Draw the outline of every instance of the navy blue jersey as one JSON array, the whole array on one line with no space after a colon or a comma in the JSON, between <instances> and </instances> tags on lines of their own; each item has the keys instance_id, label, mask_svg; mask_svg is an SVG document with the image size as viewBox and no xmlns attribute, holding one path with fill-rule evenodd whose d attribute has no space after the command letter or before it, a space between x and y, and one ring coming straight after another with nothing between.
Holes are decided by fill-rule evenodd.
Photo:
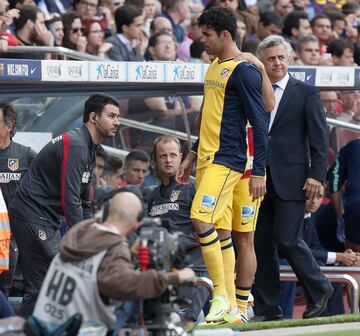
<instances>
[{"instance_id":1,"label":"navy blue jersey","mask_svg":"<svg viewBox=\"0 0 360 336\"><path fill-rule=\"evenodd\" d=\"M4 197L5 202L8 208L10 202L16 191L20 183L20 181L25 175L29 167L36 156L36 152L29 147L24 146L15 142L11 141L10 145L7 148L0 150L0 184L2 193Z\"/></svg>"},{"instance_id":2,"label":"navy blue jersey","mask_svg":"<svg viewBox=\"0 0 360 336\"><path fill-rule=\"evenodd\" d=\"M190 212L191 206L195 193L195 185L192 183L185 185L177 183L174 177L171 177L169 185L166 186L162 184L153 191L149 198L148 206L149 216L152 217L159 217L162 219L166 219L173 225L174 229L182 233L183 233L180 243L187 253L190 257L191 266L197 270L206 270L199 244L195 237L195 232L190 219Z\"/></svg>"}]
</instances>

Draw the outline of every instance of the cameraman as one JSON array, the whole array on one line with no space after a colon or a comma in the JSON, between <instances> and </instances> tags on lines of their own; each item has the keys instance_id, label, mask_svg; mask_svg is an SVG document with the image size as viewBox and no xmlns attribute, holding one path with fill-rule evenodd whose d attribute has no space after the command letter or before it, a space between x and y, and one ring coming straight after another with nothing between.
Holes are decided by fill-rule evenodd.
<instances>
[{"instance_id":1,"label":"cameraman","mask_svg":"<svg viewBox=\"0 0 360 336\"><path fill-rule=\"evenodd\" d=\"M134 301L113 304L113 300L141 300L158 297L166 290L169 284L183 283L194 279L194 273L190 268L168 273L151 270L144 272L136 271L131 260L131 252L128 246L127 237L141 226L142 214L142 203L134 193L120 189L111 193L113 197L108 205L108 214L103 222L85 221L71 228L61 242L60 253L56 255L49 269L43 284L35 307L34 316L49 324L58 325L64 323L69 317L78 312L83 315L83 321L98 320L110 327L115 321L114 308L120 305L124 307L124 313L133 318L136 313ZM117 328L122 326L117 323Z\"/></svg>"},{"instance_id":2,"label":"cameraman","mask_svg":"<svg viewBox=\"0 0 360 336\"><path fill-rule=\"evenodd\" d=\"M180 143L177 138L169 135L164 135L154 139L153 150L153 155L157 177L161 180L161 184L153 191L149 198L148 208L150 217L159 217L163 219L168 219L172 225L173 231L177 231L183 234L180 239L180 246L185 250L187 259L192 263L188 266L195 270L197 276L203 276L208 277L201 250L195 235L195 232L190 220L190 211L193 198L195 194L195 186L193 182L187 185L179 184L175 179L175 175L180 165L182 156L180 149ZM208 290L201 286L197 286L192 288L180 288L182 296L192 301L192 307L184 311L187 322L196 321L201 311L208 299L209 294Z\"/></svg>"}]
</instances>

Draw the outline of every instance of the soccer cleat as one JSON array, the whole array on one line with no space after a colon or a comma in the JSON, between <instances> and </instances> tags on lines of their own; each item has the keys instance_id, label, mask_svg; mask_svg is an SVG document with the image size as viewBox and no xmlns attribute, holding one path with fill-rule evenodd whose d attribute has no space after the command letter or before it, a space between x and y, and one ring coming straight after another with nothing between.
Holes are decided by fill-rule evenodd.
<instances>
[{"instance_id":1,"label":"soccer cleat","mask_svg":"<svg viewBox=\"0 0 360 336\"><path fill-rule=\"evenodd\" d=\"M224 317L229 310L229 301L227 297L220 295L214 295L213 299L209 301L211 305L210 310L208 314L205 318L206 323L207 322L213 322L220 321L224 320Z\"/></svg>"},{"instance_id":2,"label":"soccer cleat","mask_svg":"<svg viewBox=\"0 0 360 336\"><path fill-rule=\"evenodd\" d=\"M248 320L247 315L242 312L236 307L235 307L227 313L224 318L224 321L228 323L235 324L249 323L248 322Z\"/></svg>"}]
</instances>

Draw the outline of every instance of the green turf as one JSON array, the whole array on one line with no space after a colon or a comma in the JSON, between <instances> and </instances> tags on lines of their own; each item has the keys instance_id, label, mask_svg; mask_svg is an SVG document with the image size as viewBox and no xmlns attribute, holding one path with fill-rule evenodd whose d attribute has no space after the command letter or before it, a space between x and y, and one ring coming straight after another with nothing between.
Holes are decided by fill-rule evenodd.
<instances>
[{"instance_id":1,"label":"green turf","mask_svg":"<svg viewBox=\"0 0 360 336\"><path fill-rule=\"evenodd\" d=\"M260 322L254 323L250 323L238 325L233 324L209 325L200 327L196 327L196 329L208 329L225 328L229 328L242 331L259 330L276 328L295 327L315 325L328 324L341 323L360 322L360 314L349 314L345 315L340 315L329 317L322 317L310 319L297 319L278 321ZM360 335L359 331L356 335Z\"/></svg>"}]
</instances>

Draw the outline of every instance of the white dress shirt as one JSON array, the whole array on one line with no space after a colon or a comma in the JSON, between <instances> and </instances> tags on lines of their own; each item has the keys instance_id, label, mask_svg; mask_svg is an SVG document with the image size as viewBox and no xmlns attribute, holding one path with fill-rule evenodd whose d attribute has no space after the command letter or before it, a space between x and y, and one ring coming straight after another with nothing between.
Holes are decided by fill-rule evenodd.
<instances>
[{"instance_id":1,"label":"white dress shirt","mask_svg":"<svg viewBox=\"0 0 360 336\"><path fill-rule=\"evenodd\" d=\"M277 112L278 107L290 77L288 73L284 76L284 78L277 82L272 84L277 86L274 92L275 96L275 106L273 110L271 111L269 127L269 132L271 128Z\"/></svg>"}]
</instances>

